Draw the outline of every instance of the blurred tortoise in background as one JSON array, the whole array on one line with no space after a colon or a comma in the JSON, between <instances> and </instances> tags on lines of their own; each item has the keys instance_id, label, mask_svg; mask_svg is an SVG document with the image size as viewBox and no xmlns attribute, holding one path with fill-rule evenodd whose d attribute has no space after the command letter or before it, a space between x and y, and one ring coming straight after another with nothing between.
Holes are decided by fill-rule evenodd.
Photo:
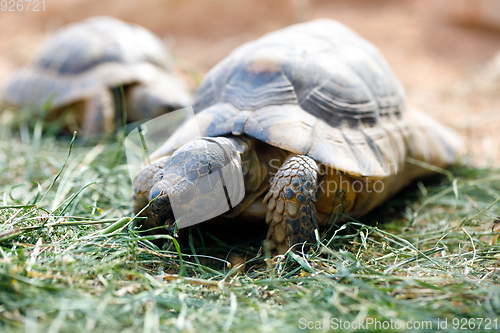
<instances>
[{"instance_id":1,"label":"blurred tortoise in background","mask_svg":"<svg viewBox=\"0 0 500 333\"><path fill-rule=\"evenodd\" d=\"M31 106L41 110L46 103L50 103L50 111L45 120L51 121L63 115L70 130L81 129L84 136L113 132L116 121L122 116L122 100L126 102L127 118L130 123L145 118L153 118L169 111L185 107L192 104L192 96L185 82L175 75L171 57L159 38L145 28L109 17L94 17L67 26L59 30L44 43L30 64L16 72L3 88L1 98L6 104L20 107ZM120 88L123 84L125 96L121 95Z\"/></svg>"},{"instance_id":2,"label":"blurred tortoise in background","mask_svg":"<svg viewBox=\"0 0 500 333\"><path fill-rule=\"evenodd\" d=\"M269 34L253 42L241 46L209 72L196 93L194 106L195 116L187 120L151 157L152 162L134 179L134 209L137 214L151 199L149 219L141 225L142 231L158 226L168 230L174 222L173 203L182 206L185 212L202 211L207 217L227 203L215 194L217 186L225 187L227 198L238 197L238 191L244 190L244 199L221 216L234 218L231 223L241 226L242 235L249 226L248 221L264 221L268 224L267 243L271 249L281 253L301 242L316 242L315 230L327 224L332 213L343 207L345 213L353 217L363 216L416 178L430 174L430 170L409 162L410 158L440 167L450 167L464 152L464 143L455 132L420 112L406 106L404 92L385 60L374 46L338 22L322 19L292 26ZM238 186L238 180L231 171L222 177L212 177L209 182L200 181L234 164L242 173L244 185ZM194 134L198 129L204 138L193 141Z\"/></svg>"}]
</instances>

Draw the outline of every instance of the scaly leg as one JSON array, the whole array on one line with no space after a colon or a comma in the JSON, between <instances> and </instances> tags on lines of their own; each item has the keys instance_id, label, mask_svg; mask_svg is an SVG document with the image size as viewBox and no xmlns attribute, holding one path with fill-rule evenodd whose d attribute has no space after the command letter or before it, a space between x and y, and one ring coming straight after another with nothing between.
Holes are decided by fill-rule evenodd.
<instances>
[{"instance_id":1,"label":"scaly leg","mask_svg":"<svg viewBox=\"0 0 500 333\"><path fill-rule=\"evenodd\" d=\"M317 163L309 157L302 155L292 155L287 158L274 177L268 194L264 198L263 203L268 205L268 211L266 217L266 222L269 226L267 241L272 251L275 247L278 253L283 254L294 244L306 242L315 242L315 231L318 227L315 204L316 200L316 191L318 167Z\"/></svg>"},{"instance_id":2,"label":"scaly leg","mask_svg":"<svg viewBox=\"0 0 500 333\"><path fill-rule=\"evenodd\" d=\"M85 102L85 107L82 124L82 137L89 137L93 135L106 133L107 134L112 133L115 128L115 111L113 97L111 91L108 89L103 89L102 91L88 98Z\"/></svg>"}]
</instances>

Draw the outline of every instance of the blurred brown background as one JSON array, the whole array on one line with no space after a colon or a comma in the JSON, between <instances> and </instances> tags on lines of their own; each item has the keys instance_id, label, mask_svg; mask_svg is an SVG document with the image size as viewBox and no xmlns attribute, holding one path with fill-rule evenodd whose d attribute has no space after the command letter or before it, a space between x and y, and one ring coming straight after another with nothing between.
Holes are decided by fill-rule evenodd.
<instances>
[{"instance_id":1,"label":"blurred brown background","mask_svg":"<svg viewBox=\"0 0 500 333\"><path fill-rule=\"evenodd\" d=\"M239 45L271 31L296 23L322 17L333 18L349 26L380 49L406 89L409 102L417 106L460 131L467 140L472 159L476 165L500 165L500 55L495 63L494 57L500 50L500 0L204 0L149 0L131 1L113 0L109 1L91 0L46 0L46 12L0 12L0 84L14 69L27 63L46 36L65 24L95 15L108 15L145 26L163 38L177 56L186 60L185 66L194 66L202 75Z\"/></svg>"}]
</instances>

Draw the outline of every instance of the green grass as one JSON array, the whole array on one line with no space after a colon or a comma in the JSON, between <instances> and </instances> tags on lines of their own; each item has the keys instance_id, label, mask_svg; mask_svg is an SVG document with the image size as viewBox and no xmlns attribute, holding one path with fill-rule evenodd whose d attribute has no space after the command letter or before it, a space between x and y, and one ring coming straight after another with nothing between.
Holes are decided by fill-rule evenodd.
<instances>
[{"instance_id":1,"label":"green grass","mask_svg":"<svg viewBox=\"0 0 500 333\"><path fill-rule=\"evenodd\" d=\"M351 220L342 227L336 225L308 255L289 254L266 259L255 240L252 244L232 244L221 238L217 254L196 246L182 248L182 259L170 239L162 250L154 246L148 238L137 235L126 217L131 217L132 188L119 143L82 147L77 137L70 151L70 139L43 135L38 126L13 131L0 120L0 332L7 332L215 332L228 331L301 332L307 321L349 321L384 320L402 323L409 321L429 321L436 331L438 322L447 319L449 332L455 331L457 319L461 327L472 327L472 321L464 324L470 318L498 318L500 313L500 246L498 229L492 233L493 222L500 213L500 175L497 171L460 166L454 169L452 177L438 176L412 185L390 201L360 221ZM245 266L230 266L230 252L246 254ZM413 331L400 329L377 329L371 324L371 331Z\"/></svg>"}]
</instances>

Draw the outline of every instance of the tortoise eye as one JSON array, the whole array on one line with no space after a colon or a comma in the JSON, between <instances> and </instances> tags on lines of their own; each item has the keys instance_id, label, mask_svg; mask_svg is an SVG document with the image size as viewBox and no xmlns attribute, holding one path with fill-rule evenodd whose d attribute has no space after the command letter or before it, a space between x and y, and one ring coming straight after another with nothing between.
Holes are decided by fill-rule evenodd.
<instances>
[{"instance_id":1,"label":"tortoise eye","mask_svg":"<svg viewBox=\"0 0 500 333\"><path fill-rule=\"evenodd\" d=\"M165 105L163 108L165 113L173 112L174 111L178 110L182 108L180 105L174 105L168 104L170 105Z\"/></svg>"}]
</instances>

